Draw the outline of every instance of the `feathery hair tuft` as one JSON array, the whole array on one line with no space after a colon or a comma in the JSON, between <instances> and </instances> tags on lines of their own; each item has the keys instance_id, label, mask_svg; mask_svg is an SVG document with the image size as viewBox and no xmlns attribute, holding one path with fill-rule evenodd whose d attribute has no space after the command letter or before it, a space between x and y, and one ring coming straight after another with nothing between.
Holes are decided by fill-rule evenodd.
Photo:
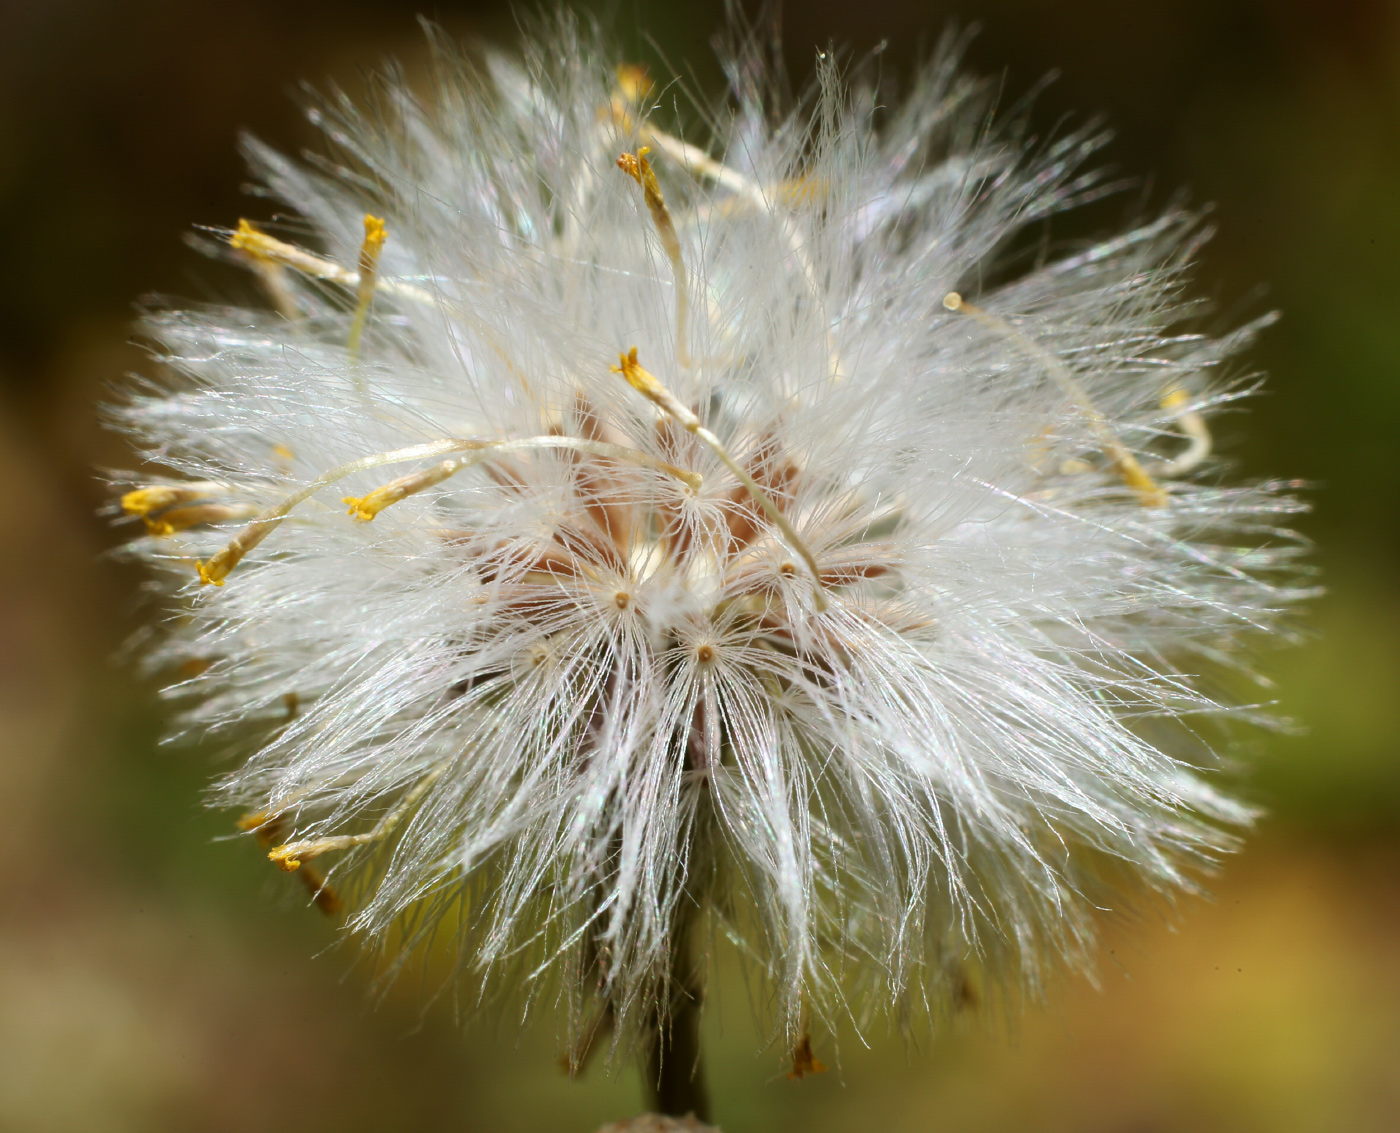
<instances>
[{"instance_id":1,"label":"feathery hair tuft","mask_svg":"<svg viewBox=\"0 0 1400 1133\"><path fill-rule=\"evenodd\" d=\"M528 994L562 993L577 1040L605 1013L624 1040L671 1000L677 940L731 941L772 980L779 1026L796 1039L812 1012L864 1017L885 1005L946 1003L978 970L989 987L1034 987L1047 960L1087 961L1096 909L1135 891L1174 892L1229 847L1252 813L1220 792L1205 722L1232 713L1219 676L1295 597L1288 485L1228 485L1210 450L1209 414L1243 391L1221 369L1260 324L1218 340L1182 330L1199 308L1186 287L1199 219L1180 209L1002 280L1018 233L1099 193L1096 126L1041 142L991 120L991 87L963 76L952 37L890 109L824 55L806 103L778 105L761 50L741 35L727 61L732 96L700 138L678 130L665 91L608 58L596 34L561 16L521 56L465 57L437 36L437 91L429 105L390 75L368 114L337 95L314 105L335 160L300 165L249 139L245 151L265 190L299 219L241 224L226 249L267 285L269 305L154 312L146 322L170 377L119 411L149 464L123 504L149 531L133 545L169 578L179 613L157 659L181 667L186 726L254 749L218 787L278 862L320 895L349 881L349 929L405 948L453 934L462 973L484 985L511 971Z\"/></svg>"}]
</instances>

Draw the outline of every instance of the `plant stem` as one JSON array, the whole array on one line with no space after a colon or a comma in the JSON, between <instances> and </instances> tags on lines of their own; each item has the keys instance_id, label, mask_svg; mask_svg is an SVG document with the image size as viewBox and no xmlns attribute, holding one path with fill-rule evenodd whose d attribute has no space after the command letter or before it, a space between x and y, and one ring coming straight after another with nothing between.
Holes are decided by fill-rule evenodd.
<instances>
[{"instance_id":1,"label":"plant stem","mask_svg":"<svg viewBox=\"0 0 1400 1133\"><path fill-rule=\"evenodd\" d=\"M704 1079L701 1055L700 1023L703 988L691 949L689 925L677 925L672 947L670 1000L668 1008L659 1006L653 1018L654 1031L644 1070L653 1111L668 1116L682 1117L690 1113L702 1121L709 1121L709 1100Z\"/></svg>"}]
</instances>

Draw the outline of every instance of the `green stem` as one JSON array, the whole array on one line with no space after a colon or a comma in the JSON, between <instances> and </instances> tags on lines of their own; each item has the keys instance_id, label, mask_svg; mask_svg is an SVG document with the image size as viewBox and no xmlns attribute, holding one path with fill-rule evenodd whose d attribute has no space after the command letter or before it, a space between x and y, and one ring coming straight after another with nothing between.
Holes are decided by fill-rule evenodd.
<instances>
[{"instance_id":1,"label":"green stem","mask_svg":"<svg viewBox=\"0 0 1400 1133\"><path fill-rule=\"evenodd\" d=\"M673 945L669 1009L658 1008L653 1018L653 1035L647 1054L645 1075L653 1112L682 1118L690 1113L702 1121L709 1121L709 1100L703 1073L700 1028L703 987L691 948L689 925L678 925Z\"/></svg>"}]
</instances>

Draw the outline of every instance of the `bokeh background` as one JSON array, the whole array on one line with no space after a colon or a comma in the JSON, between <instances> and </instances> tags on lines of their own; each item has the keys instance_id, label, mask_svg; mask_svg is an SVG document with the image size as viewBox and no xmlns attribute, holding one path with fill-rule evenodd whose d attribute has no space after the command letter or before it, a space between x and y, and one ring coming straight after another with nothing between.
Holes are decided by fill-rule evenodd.
<instances>
[{"instance_id":1,"label":"bokeh background","mask_svg":"<svg viewBox=\"0 0 1400 1133\"><path fill-rule=\"evenodd\" d=\"M200 808L212 754L159 745L163 711L154 689L114 655L140 624L141 574L104 556L119 537L95 512L107 499L93 467L123 465L122 442L102 429L93 406L145 359L130 342L134 300L153 292L196 299L228 292L230 278L182 243L194 223L229 224L248 208L235 138L244 127L291 151L315 142L290 97L298 80L336 80L353 91L384 56L423 59L414 0L3 0L0 4L0 813L0 1129L21 1131L332 1130L587 1131L639 1108L635 1072L567 1080L557 1071L552 1027L454 1018L410 983L373 1005L353 955L247 843L226 840L230 817ZM883 66L896 74L931 45L949 18L983 23L969 60L1018 95L1053 68L1063 73L1038 100L1040 122L1104 111L1119 134L1108 156L1159 203L1179 187L1215 207L1219 231L1196 273L1223 325L1277 306L1285 315L1249 359L1271 375L1267 393L1224 425L1220 441L1243 474L1305 477L1316 511L1304 521L1330 588L1305 621L1311 643L1264 657L1283 709L1308 730L1244 739L1254 770L1245 788L1270 814L1204 900L1183 901L1173 921L1108 927L1099 984L1064 976L1045 1005L1012 1030L970 1017L916 1048L890 1037L821 1039L817 1054L840 1071L794 1083L753 1026L742 987L724 983L707 1024L717 1117L726 1130L1037 1130L1100 1133L1400 1130L1400 319L1400 7L1387 0L926 0L806 0L785 12L786 45L793 75L807 74L817 45L848 43L860 54L887 40ZM708 39L724 18L718 1L666 4L628 0L605 12L634 59L667 59L703 90L718 86ZM441 3L426 11L456 33L510 40L516 27L504 3ZM1118 224L1141 193L1055 222L1054 238L1080 236Z\"/></svg>"}]
</instances>

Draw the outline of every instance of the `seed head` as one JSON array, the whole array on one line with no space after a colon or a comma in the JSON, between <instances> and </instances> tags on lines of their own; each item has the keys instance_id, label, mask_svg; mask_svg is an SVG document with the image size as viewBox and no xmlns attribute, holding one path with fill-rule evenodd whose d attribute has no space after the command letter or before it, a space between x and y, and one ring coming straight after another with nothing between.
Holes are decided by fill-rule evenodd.
<instances>
[{"instance_id":1,"label":"seed head","mask_svg":"<svg viewBox=\"0 0 1400 1133\"><path fill-rule=\"evenodd\" d=\"M472 64L439 43L437 98L425 105L391 77L377 117L336 98L312 110L342 152L342 175L303 168L250 139L246 152L269 193L300 217L295 242L241 220L226 245L268 288L272 306L166 310L149 319L170 386L133 397L122 416L151 465L121 503L149 529L134 545L168 575L183 614L158 658L183 665L188 727L253 747L219 796L254 813L244 826L318 898L349 880L350 930L411 948L447 931L470 978L562 992L578 1036L604 1012L623 1036L667 1003L677 937L733 942L772 979L781 1023L799 1045L809 1014L966 999L968 986L1033 985L1047 959L1086 960L1095 908L1118 905L1118 893L1186 888L1251 813L1219 792L1202 720L1229 714L1209 678L1299 593L1278 576L1296 550L1277 518L1298 508L1278 484L1224 485L1205 419L1238 391L1220 368L1260 324L1217 340L1181 330L1197 309L1184 288L1198 220L1179 209L1016 273L1015 238L1098 191L1084 164L1104 139L1090 128L1044 143L990 120L992 88L961 76L953 41L922 70L907 100L890 107L824 57L804 111L767 100L758 51L740 46L732 97L709 137L684 140L658 90L563 19L517 63L493 53Z\"/></svg>"}]
</instances>

